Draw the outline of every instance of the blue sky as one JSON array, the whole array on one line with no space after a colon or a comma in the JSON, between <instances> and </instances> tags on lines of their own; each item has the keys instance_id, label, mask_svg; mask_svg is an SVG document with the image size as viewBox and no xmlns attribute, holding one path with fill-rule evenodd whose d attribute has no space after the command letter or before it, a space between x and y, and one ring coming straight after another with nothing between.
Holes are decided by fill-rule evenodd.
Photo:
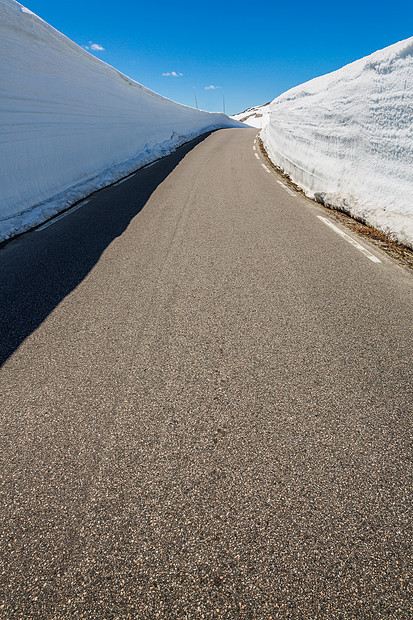
<instances>
[{"instance_id":1,"label":"blue sky","mask_svg":"<svg viewBox=\"0 0 413 620\"><path fill-rule=\"evenodd\" d=\"M271 100L289 88L322 74L335 70L352 61L413 35L413 2L405 0L386 2L381 0L309 1L219 2L215 0L204 2L121 0L71 0L65 3L54 0L26 0L23 4L81 46L97 45L105 49L90 49L92 53L144 85L178 102L193 106L195 87L200 109L221 112L225 96L226 112L232 114Z\"/></svg>"}]
</instances>

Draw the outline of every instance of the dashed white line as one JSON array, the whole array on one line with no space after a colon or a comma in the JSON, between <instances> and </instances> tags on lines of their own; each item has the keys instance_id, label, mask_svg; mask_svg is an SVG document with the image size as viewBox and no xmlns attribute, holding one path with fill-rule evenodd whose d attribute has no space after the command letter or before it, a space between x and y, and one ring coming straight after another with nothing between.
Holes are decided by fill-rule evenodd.
<instances>
[{"instance_id":1,"label":"dashed white line","mask_svg":"<svg viewBox=\"0 0 413 620\"><path fill-rule=\"evenodd\" d=\"M256 147L257 146L253 145L253 150L256 151Z\"/></svg>"},{"instance_id":2,"label":"dashed white line","mask_svg":"<svg viewBox=\"0 0 413 620\"><path fill-rule=\"evenodd\" d=\"M129 180L133 175L130 175L126 177L113 184L112 187L114 187L118 186L123 183Z\"/></svg>"},{"instance_id":3,"label":"dashed white line","mask_svg":"<svg viewBox=\"0 0 413 620\"><path fill-rule=\"evenodd\" d=\"M280 180L276 179L277 183L283 187L288 194L294 197L296 194L291 190L283 183ZM271 170L263 163L261 163L262 167L269 173L271 174ZM259 161L260 159L259 155L255 152L255 156ZM256 150L255 146L253 146L254 151Z\"/></svg>"},{"instance_id":4,"label":"dashed white line","mask_svg":"<svg viewBox=\"0 0 413 620\"><path fill-rule=\"evenodd\" d=\"M372 254L365 248L351 237L336 226L328 219L321 216L316 216L344 239L352 245L373 262L376 263L381 263L381 260Z\"/></svg>"},{"instance_id":5,"label":"dashed white line","mask_svg":"<svg viewBox=\"0 0 413 620\"><path fill-rule=\"evenodd\" d=\"M295 193L287 187L284 183L277 179L277 183L287 191L291 196L295 196Z\"/></svg>"},{"instance_id":6,"label":"dashed white line","mask_svg":"<svg viewBox=\"0 0 413 620\"><path fill-rule=\"evenodd\" d=\"M69 214L75 211L89 202L91 201L89 200L85 200L71 208L65 211L59 215L49 220L39 227L35 229L36 231L37 232L43 230Z\"/></svg>"}]
</instances>

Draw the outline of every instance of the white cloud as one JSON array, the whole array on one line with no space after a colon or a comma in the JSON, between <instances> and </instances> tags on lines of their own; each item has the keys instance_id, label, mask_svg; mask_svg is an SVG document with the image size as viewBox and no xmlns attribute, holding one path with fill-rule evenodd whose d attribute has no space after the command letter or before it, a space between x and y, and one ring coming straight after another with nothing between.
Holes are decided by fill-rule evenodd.
<instances>
[{"instance_id":1,"label":"white cloud","mask_svg":"<svg viewBox=\"0 0 413 620\"><path fill-rule=\"evenodd\" d=\"M84 49L88 50L97 51L104 51L105 49L104 47L98 44L89 41L89 45L85 45L84 48Z\"/></svg>"},{"instance_id":2,"label":"white cloud","mask_svg":"<svg viewBox=\"0 0 413 620\"><path fill-rule=\"evenodd\" d=\"M162 76L171 77L179 77L183 76L183 74L178 72L173 71L171 72L162 73Z\"/></svg>"},{"instance_id":3,"label":"white cloud","mask_svg":"<svg viewBox=\"0 0 413 620\"><path fill-rule=\"evenodd\" d=\"M209 85L211 86L207 86L206 85L205 90L210 90L217 89L221 88L221 87L213 85Z\"/></svg>"}]
</instances>

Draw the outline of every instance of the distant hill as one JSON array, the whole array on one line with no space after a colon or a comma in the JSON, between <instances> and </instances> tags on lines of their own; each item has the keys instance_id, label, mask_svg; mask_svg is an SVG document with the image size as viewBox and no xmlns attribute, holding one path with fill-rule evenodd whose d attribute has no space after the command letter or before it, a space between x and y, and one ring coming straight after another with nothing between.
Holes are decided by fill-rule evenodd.
<instances>
[{"instance_id":1,"label":"distant hill","mask_svg":"<svg viewBox=\"0 0 413 620\"><path fill-rule=\"evenodd\" d=\"M239 121L256 128L262 128L267 123L269 114L269 106L271 102L266 103L258 106L252 107L238 114L232 116L231 118Z\"/></svg>"}]
</instances>

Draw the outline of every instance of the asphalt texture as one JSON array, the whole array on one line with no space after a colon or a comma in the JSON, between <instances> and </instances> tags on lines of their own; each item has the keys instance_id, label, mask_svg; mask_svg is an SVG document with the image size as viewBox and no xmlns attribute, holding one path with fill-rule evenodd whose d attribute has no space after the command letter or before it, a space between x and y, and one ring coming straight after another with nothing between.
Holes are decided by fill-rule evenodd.
<instances>
[{"instance_id":1,"label":"asphalt texture","mask_svg":"<svg viewBox=\"0 0 413 620\"><path fill-rule=\"evenodd\" d=\"M267 172L253 150L255 130L221 130L183 147L175 154L92 196L87 204L44 229L28 233L0 249L0 294L3 365L0 374L1 533L0 610L1 618L411 618L411 457L413 276L366 240L360 242L382 261L376 265L317 218L330 213L299 195L289 195L275 172Z\"/></svg>"}]
</instances>

